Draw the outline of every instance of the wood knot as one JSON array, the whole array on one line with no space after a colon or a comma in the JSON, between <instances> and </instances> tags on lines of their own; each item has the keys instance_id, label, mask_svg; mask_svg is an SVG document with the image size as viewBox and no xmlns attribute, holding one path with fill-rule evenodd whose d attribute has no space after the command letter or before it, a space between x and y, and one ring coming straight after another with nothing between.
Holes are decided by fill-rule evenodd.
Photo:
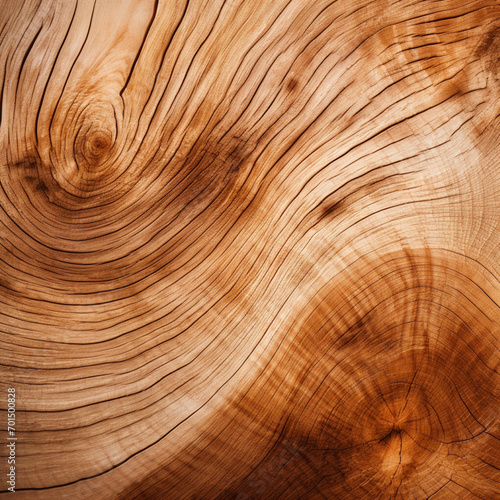
<instances>
[{"instance_id":1,"label":"wood knot","mask_svg":"<svg viewBox=\"0 0 500 500\"><path fill-rule=\"evenodd\" d=\"M76 171L67 174L85 180L96 180L108 175L110 171L109 166L111 162L117 139L117 131L118 127L116 119L117 113L112 103L106 100L99 100L89 105L85 106L79 114L79 118L69 136L68 147L66 147L66 154L73 154L73 160L76 164ZM73 185L76 179L72 179Z\"/></svg>"},{"instance_id":2,"label":"wood knot","mask_svg":"<svg viewBox=\"0 0 500 500\"><path fill-rule=\"evenodd\" d=\"M108 159L114 144L114 136L113 131L98 127L92 127L83 134L78 135L75 142L75 159L79 167L87 169L96 167L100 165Z\"/></svg>"}]
</instances>

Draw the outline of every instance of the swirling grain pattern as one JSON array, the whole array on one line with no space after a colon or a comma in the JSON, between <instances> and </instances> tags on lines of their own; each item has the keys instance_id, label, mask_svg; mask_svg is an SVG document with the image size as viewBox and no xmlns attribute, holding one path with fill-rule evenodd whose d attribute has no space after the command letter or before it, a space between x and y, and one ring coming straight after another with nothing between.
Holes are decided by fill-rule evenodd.
<instances>
[{"instance_id":1,"label":"swirling grain pattern","mask_svg":"<svg viewBox=\"0 0 500 500\"><path fill-rule=\"evenodd\" d=\"M0 0L0 326L2 395L14 386L17 399L16 495L21 499L453 499L500 499L500 72L500 4L495 0L351 0L121 0ZM2 468L10 451L2 446ZM4 480L1 495L10 493Z\"/></svg>"}]
</instances>

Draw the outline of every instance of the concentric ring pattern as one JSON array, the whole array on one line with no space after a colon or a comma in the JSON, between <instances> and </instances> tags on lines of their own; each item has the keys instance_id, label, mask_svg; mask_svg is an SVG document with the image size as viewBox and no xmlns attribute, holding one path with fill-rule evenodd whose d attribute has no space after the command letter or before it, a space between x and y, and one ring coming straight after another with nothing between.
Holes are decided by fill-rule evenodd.
<instances>
[{"instance_id":1,"label":"concentric ring pattern","mask_svg":"<svg viewBox=\"0 0 500 500\"><path fill-rule=\"evenodd\" d=\"M146 0L115 2L103 0L0 2L0 300L1 388L16 390L16 492L21 499L385 499L500 499L500 266L499 80L500 8L497 1L338 1ZM3 446L1 471L7 472L9 449ZM4 480L0 495L10 493Z\"/></svg>"}]
</instances>

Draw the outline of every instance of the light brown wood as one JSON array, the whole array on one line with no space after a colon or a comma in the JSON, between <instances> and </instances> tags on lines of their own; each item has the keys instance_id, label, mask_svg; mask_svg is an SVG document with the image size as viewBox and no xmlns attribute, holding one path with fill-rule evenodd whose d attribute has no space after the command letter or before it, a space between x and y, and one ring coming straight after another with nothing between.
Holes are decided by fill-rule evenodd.
<instances>
[{"instance_id":1,"label":"light brown wood","mask_svg":"<svg viewBox=\"0 0 500 500\"><path fill-rule=\"evenodd\" d=\"M97 0L0 1L0 278L1 408L8 411L8 394L15 392L15 434L7 434L8 413L2 410L1 495L8 495L10 449L15 449L15 489L19 499L476 499L500 499L500 265L500 72L500 6L496 0L389 1Z\"/></svg>"}]
</instances>

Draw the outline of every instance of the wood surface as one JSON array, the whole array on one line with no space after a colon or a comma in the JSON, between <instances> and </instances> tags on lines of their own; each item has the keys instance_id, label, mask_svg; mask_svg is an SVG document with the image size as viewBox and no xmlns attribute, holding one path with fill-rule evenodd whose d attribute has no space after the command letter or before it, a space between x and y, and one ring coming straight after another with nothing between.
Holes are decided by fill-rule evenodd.
<instances>
[{"instance_id":1,"label":"wood surface","mask_svg":"<svg viewBox=\"0 0 500 500\"><path fill-rule=\"evenodd\" d=\"M216 499L220 500L365 499L500 499L500 3L496 0L164 0L0 0L0 312L2 441L0 497L7 496L7 392L12 387L16 395L16 494L18 499Z\"/></svg>"}]
</instances>

